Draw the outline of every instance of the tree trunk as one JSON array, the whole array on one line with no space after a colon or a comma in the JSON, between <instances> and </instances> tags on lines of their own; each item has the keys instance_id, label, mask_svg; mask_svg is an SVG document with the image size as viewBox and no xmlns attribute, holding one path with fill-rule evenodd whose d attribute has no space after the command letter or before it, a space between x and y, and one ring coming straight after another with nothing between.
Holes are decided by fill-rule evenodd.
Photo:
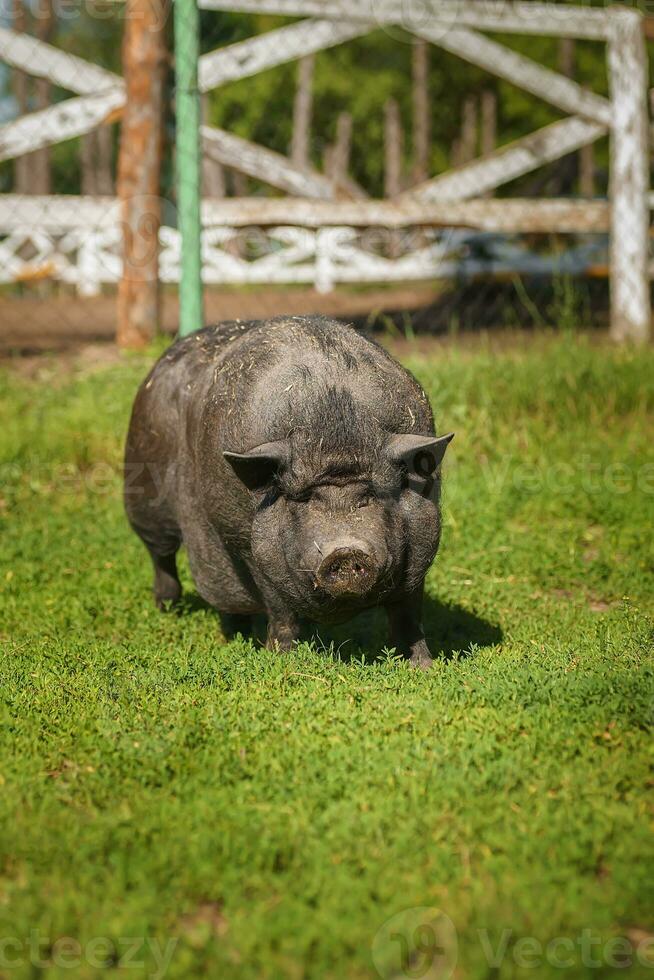
<instances>
[{"instance_id":1,"label":"tree trunk","mask_svg":"<svg viewBox=\"0 0 654 980\"><path fill-rule=\"evenodd\" d=\"M293 118L293 130L291 156L293 163L300 167L308 167L310 160L310 147L313 104L313 81L315 66L315 55L308 55L300 60L298 66L297 85L294 103Z\"/></svg>"},{"instance_id":2,"label":"tree trunk","mask_svg":"<svg viewBox=\"0 0 654 980\"><path fill-rule=\"evenodd\" d=\"M113 169L113 139L114 127L109 124L105 124L96 131L97 168L96 175L96 187L98 195L112 196L115 192Z\"/></svg>"},{"instance_id":3,"label":"tree trunk","mask_svg":"<svg viewBox=\"0 0 654 980\"><path fill-rule=\"evenodd\" d=\"M477 154L478 136L478 108L476 96L467 96L464 102L462 123L460 141L460 163L467 163L474 159Z\"/></svg>"},{"instance_id":4,"label":"tree trunk","mask_svg":"<svg viewBox=\"0 0 654 980\"><path fill-rule=\"evenodd\" d=\"M113 134L111 125L106 124L81 137L81 180L82 194L92 196L98 195L111 196L115 193L114 185L112 160L113 156Z\"/></svg>"},{"instance_id":5,"label":"tree trunk","mask_svg":"<svg viewBox=\"0 0 654 980\"><path fill-rule=\"evenodd\" d=\"M391 198L402 193L402 166L404 138L399 106L396 100L391 98L385 103L385 194L387 198Z\"/></svg>"},{"instance_id":6,"label":"tree trunk","mask_svg":"<svg viewBox=\"0 0 654 980\"><path fill-rule=\"evenodd\" d=\"M559 42L559 50L558 57L560 73L569 78L575 78L576 60L576 42L574 38L561 38Z\"/></svg>"},{"instance_id":7,"label":"tree trunk","mask_svg":"<svg viewBox=\"0 0 654 980\"><path fill-rule=\"evenodd\" d=\"M495 91L491 89L485 89L481 95L481 122L480 126L481 152L482 157L491 155L497 149L497 96ZM480 196L487 198L493 198L493 191L487 191Z\"/></svg>"},{"instance_id":8,"label":"tree trunk","mask_svg":"<svg viewBox=\"0 0 654 980\"><path fill-rule=\"evenodd\" d=\"M17 106L19 117L27 114L29 110L29 76L20 69L12 69L12 87ZM19 194L27 194L31 192L32 181L31 177L32 163L30 154L14 159L14 191ZM26 33L27 23L27 17L23 0L13 0L13 29L22 33Z\"/></svg>"},{"instance_id":9,"label":"tree trunk","mask_svg":"<svg viewBox=\"0 0 654 980\"><path fill-rule=\"evenodd\" d=\"M96 185L96 131L94 130L81 137L80 157L81 175L81 191L83 196L94 196L98 193Z\"/></svg>"},{"instance_id":10,"label":"tree trunk","mask_svg":"<svg viewBox=\"0 0 654 980\"><path fill-rule=\"evenodd\" d=\"M51 147L44 147L33 153L33 193L46 195L51 193ZM51 41L55 26L52 5L52 0L40 0L36 9L36 34L39 39L46 43ZM47 78L37 78L35 84L37 110L48 108L51 102L51 84Z\"/></svg>"},{"instance_id":11,"label":"tree trunk","mask_svg":"<svg viewBox=\"0 0 654 980\"><path fill-rule=\"evenodd\" d=\"M495 92L491 89L483 91L481 99L481 152L484 157L490 154L497 148L497 97Z\"/></svg>"},{"instance_id":12,"label":"tree trunk","mask_svg":"<svg viewBox=\"0 0 654 980\"><path fill-rule=\"evenodd\" d=\"M248 179L245 174L237 170L232 170L231 177L232 175L232 183L233 193L235 197L247 197L249 189Z\"/></svg>"},{"instance_id":13,"label":"tree trunk","mask_svg":"<svg viewBox=\"0 0 654 980\"><path fill-rule=\"evenodd\" d=\"M211 159L203 150L202 157L202 193L203 197L214 198L224 198L226 193L225 180L225 172L223 166L218 161ZM203 124L209 123L208 100L208 95L202 97L201 109Z\"/></svg>"},{"instance_id":14,"label":"tree trunk","mask_svg":"<svg viewBox=\"0 0 654 980\"><path fill-rule=\"evenodd\" d=\"M593 143L581 148L577 158L579 181L579 191L582 196L590 198L594 197L595 191L595 153ZM559 71L567 77L574 79L576 75L576 40L564 37L559 43ZM560 185L555 190L559 195L568 189Z\"/></svg>"},{"instance_id":15,"label":"tree trunk","mask_svg":"<svg viewBox=\"0 0 654 980\"><path fill-rule=\"evenodd\" d=\"M123 45L123 71L127 95L122 124L118 171L118 195L120 199L123 230L123 273L118 292L118 318L117 341L120 347L137 348L145 346L155 335L160 321L159 255L158 236L161 218L160 179L162 153L164 82L166 62L165 22L165 0L127 0Z\"/></svg>"},{"instance_id":16,"label":"tree trunk","mask_svg":"<svg viewBox=\"0 0 654 980\"><path fill-rule=\"evenodd\" d=\"M403 189L403 162L404 136L399 106L397 101L392 98L385 103L385 194L386 198L392 198L400 194ZM395 258L401 253L401 233L397 231L390 231L388 241L388 254L390 258Z\"/></svg>"},{"instance_id":17,"label":"tree trunk","mask_svg":"<svg viewBox=\"0 0 654 980\"><path fill-rule=\"evenodd\" d=\"M581 148L579 156L579 191L581 196L587 198L594 198L596 189L595 186L595 150L593 144L589 144Z\"/></svg>"},{"instance_id":18,"label":"tree trunk","mask_svg":"<svg viewBox=\"0 0 654 980\"><path fill-rule=\"evenodd\" d=\"M328 176L332 178L336 184L344 184L349 174L353 123L352 116L346 112L341 112L338 117L336 131L336 138L329 161Z\"/></svg>"},{"instance_id":19,"label":"tree trunk","mask_svg":"<svg viewBox=\"0 0 654 980\"><path fill-rule=\"evenodd\" d=\"M413 47L413 153L414 157L412 179L415 184L426 181L429 176L430 130L429 93L428 85L429 75L429 44L423 40L416 40Z\"/></svg>"},{"instance_id":20,"label":"tree trunk","mask_svg":"<svg viewBox=\"0 0 654 980\"><path fill-rule=\"evenodd\" d=\"M576 181L577 172L581 180L582 157L579 153L563 158L557 162L555 176L550 189L553 196L562 196L570 192ZM559 42L558 65L560 73L569 79L575 79L576 73L576 40L572 38L561 38Z\"/></svg>"}]
</instances>

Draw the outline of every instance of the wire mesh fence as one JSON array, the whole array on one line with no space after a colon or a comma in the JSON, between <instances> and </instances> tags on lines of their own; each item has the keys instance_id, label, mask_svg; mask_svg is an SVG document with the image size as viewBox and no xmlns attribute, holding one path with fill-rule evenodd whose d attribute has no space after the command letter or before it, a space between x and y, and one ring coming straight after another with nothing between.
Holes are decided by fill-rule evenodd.
<instances>
[{"instance_id":1,"label":"wire mesh fence","mask_svg":"<svg viewBox=\"0 0 654 980\"><path fill-rule=\"evenodd\" d=\"M604 51L586 35L575 42L553 23L505 47L466 25L361 21L338 17L325 0L326 17L302 16L300 0L290 12L298 19L276 19L281 3L219 3L199 12L200 30L183 31L183 9L196 21L198 9L165 3L91 4L66 21L51 0L15 0L0 30L0 339L3 349L28 349L114 337L122 319L145 341L156 323L171 335L179 329L179 291L185 263L183 243L197 225L184 176L199 165L202 214L201 262L205 321L318 311L402 335L496 328L607 326L610 320L610 191L615 167L631 180L631 202L622 194L622 226L634 226L624 239L637 250L649 226L642 157L634 140L617 163L608 136L621 93L610 90ZM645 109L634 101L624 107L632 133L642 127ZM174 36L201 47L195 75L193 52L174 51Z\"/></svg>"}]
</instances>

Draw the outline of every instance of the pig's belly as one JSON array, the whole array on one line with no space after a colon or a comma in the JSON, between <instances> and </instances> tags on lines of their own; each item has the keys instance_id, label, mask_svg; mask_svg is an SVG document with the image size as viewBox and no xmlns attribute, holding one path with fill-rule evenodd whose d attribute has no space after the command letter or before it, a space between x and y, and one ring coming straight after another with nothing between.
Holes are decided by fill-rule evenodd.
<instances>
[{"instance_id":1,"label":"pig's belly","mask_svg":"<svg viewBox=\"0 0 654 980\"><path fill-rule=\"evenodd\" d=\"M200 596L215 609L224 613L247 615L265 612L261 598L245 567L239 568L221 544L214 539L209 546L203 546L191 541L185 540L192 577Z\"/></svg>"},{"instance_id":2,"label":"pig's belly","mask_svg":"<svg viewBox=\"0 0 654 980\"><path fill-rule=\"evenodd\" d=\"M327 608L317 606L313 604L305 606L303 610L298 610L300 617L306 621L326 626L337 626L345 623L364 612L378 607L381 603L379 598L371 597L350 603L335 605Z\"/></svg>"}]
</instances>

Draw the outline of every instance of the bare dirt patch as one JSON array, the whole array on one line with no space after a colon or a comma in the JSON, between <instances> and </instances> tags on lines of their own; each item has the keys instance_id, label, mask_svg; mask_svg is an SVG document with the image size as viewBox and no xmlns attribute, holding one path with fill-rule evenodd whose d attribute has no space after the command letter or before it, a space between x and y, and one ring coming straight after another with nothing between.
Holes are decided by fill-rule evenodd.
<instances>
[{"instance_id":1,"label":"bare dirt patch","mask_svg":"<svg viewBox=\"0 0 654 980\"><path fill-rule=\"evenodd\" d=\"M85 345L110 342L114 340L116 325L116 295L106 295L90 298L56 295L32 295L22 297L0 296L0 356L15 354L29 355L49 351L65 351ZM281 315L323 314L345 319L376 319L386 311L413 310L428 306L437 294L431 287L408 287L395 289L381 289L358 292L336 291L325 296L311 289L264 289L259 291L207 290L205 296L205 323L212 323L230 319L258 319ZM177 294L166 292L163 300L162 323L164 332L173 335L178 329L179 313Z\"/></svg>"}]
</instances>

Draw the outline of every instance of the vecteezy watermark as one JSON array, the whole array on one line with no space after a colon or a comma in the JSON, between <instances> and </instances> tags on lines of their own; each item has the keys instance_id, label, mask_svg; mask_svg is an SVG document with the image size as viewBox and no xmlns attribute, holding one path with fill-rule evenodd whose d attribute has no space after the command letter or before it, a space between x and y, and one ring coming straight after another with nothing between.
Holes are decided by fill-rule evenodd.
<instances>
[{"instance_id":1,"label":"vecteezy watermark","mask_svg":"<svg viewBox=\"0 0 654 980\"><path fill-rule=\"evenodd\" d=\"M90 19L108 21L112 20L137 19L142 20L145 16L142 6L130 3L118 4L113 0L50 0L31 0L29 7L30 16L36 21L53 18L60 23L69 23L82 17ZM163 30L172 12L172 3L168 0L150 0L150 9L148 13L149 30ZM0 20L10 21L13 15L12 0L0 0Z\"/></svg>"},{"instance_id":2,"label":"vecteezy watermark","mask_svg":"<svg viewBox=\"0 0 654 980\"><path fill-rule=\"evenodd\" d=\"M27 966L41 971L52 968L78 970L83 967L89 967L93 970L114 969L136 970L153 980L163 980L169 969L178 941L174 936L164 942L150 937L121 937L116 939L100 936L92 938L83 943L71 936L50 937L36 929L32 929L27 936L15 936L0 935L0 970L3 976L13 970L24 970Z\"/></svg>"},{"instance_id":3,"label":"vecteezy watermark","mask_svg":"<svg viewBox=\"0 0 654 980\"><path fill-rule=\"evenodd\" d=\"M431 907L416 907L401 911L386 921L375 935L371 951L373 964L382 980L398 980L403 977L412 980L448 980L455 968L458 956L458 946L457 931L451 919L441 910Z\"/></svg>"},{"instance_id":4,"label":"vecteezy watermark","mask_svg":"<svg viewBox=\"0 0 654 980\"><path fill-rule=\"evenodd\" d=\"M637 966L654 969L654 935L648 935L636 942L625 936L603 937L590 928L585 928L576 936L556 936L545 942L531 936L518 936L512 929L506 928L498 935L493 937L488 929L478 929L477 934L482 950L489 967L496 970L508 959L519 969L535 969L547 966L562 970L599 969L625 970Z\"/></svg>"},{"instance_id":5,"label":"vecteezy watermark","mask_svg":"<svg viewBox=\"0 0 654 980\"><path fill-rule=\"evenodd\" d=\"M517 462L507 459L493 461L482 459L479 466L487 497L498 497L514 491L524 498L546 494L551 497L620 497L634 493L647 497L654 497L654 463L614 462L603 464L589 454L581 454L572 460L561 460L557 463ZM118 495L122 491L128 497L147 497L155 505L161 503L173 487L177 472L174 467L148 461L131 461L123 467L118 462L98 461L86 466L72 462L50 468L46 466L25 469L14 463L0 465L0 497L23 484L38 494L76 494L83 492L97 496ZM436 500L440 491L440 463L428 449L416 453L407 467L408 486L422 496ZM455 456L445 462L448 493L465 477Z\"/></svg>"},{"instance_id":6,"label":"vecteezy watermark","mask_svg":"<svg viewBox=\"0 0 654 980\"><path fill-rule=\"evenodd\" d=\"M621 496L635 492L648 496L654 495L654 463L635 464L631 462L618 461L602 463L590 453L581 454L573 459L559 461L552 463L548 461L518 462L504 458L493 463L482 461L481 470L490 496L499 496L508 491L514 490L525 496L546 493L553 497L581 494L589 496Z\"/></svg>"},{"instance_id":7,"label":"vecteezy watermark","mask_svg":"<svg viewBox=\"0 0 654 980\"><path fill-rule=\"evenodd\" d=\"M433 0L368 0L372 20L377 24L394 40L411 41L414 35L420 37L423 31L428 40L435 42L444 37L459 21L460 10L467 4L469 0L453 0L444 6L440 5L436 11Z\"/></svg>"},{"instance_id":8,"label":"vecteezy watermark","mask_svg":"<svg viewBox=\"0 0 654 980\"><path fill-rule=\"evenodd\" d=\"M505 963L520 970L537 970L546 967L562 970L626 970L636 967L654 969L654 934L639 930L627 930L625 935L606 937L586 927L574 936L555 936L545 941L532 936L518 934L511 927L496 931L480 928L466 934L467 953L477 959L481 956L491 972L498 971ZM401 911L384 922L373 939L371 950L373 964L381 980L449 980L457 964L459 949L457 930L452 920L438 908L420 906Z\"/></svg>"}]
</instances>

